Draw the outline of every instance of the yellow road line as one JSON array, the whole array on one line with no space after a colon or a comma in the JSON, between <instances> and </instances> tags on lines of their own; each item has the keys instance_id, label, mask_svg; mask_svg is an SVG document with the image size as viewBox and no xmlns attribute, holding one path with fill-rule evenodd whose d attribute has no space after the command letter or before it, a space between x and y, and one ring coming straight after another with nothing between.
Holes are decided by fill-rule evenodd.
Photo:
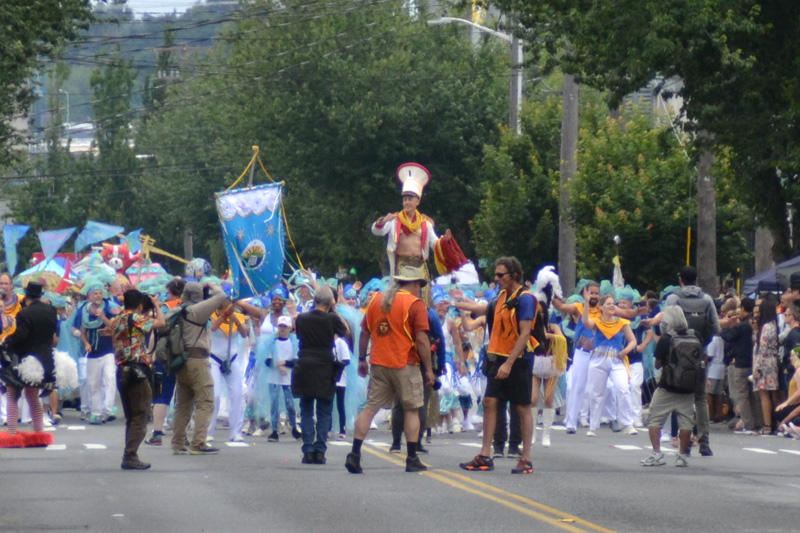
<instances>
[{"instance_id":1,"label":"yellow road line","mask_svg":"<svg viewBox=\"0 0 800 533\"><path fill-rule=\"evenodd\" d=\"M466 476L445 470L437 469L420 473L426 476L468 493L484 498L552 525L559 528L574 532L585 532L587 529L605 533L613 533L613 531L537 502L472 479ZM405 466L405 462L385 452L365 446L362 450L399 466ZM514 500L554 515L560 518L550 517L508 500ZM486 492L496 493L505 497L507 500ZM476 488L468 486L464 482L474 485Z\"/></svg>"}]
</instances>

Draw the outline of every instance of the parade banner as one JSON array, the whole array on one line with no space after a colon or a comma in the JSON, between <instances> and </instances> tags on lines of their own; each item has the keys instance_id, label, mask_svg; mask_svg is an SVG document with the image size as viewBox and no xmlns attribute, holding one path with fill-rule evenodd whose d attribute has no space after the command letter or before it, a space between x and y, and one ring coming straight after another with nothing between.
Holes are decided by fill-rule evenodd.
<instances>
[{"instance_id":1,"label":"parade banner","mask_svg":"<svg viewBox=\"0 0 800 533\"><path fill-rule=\"evenodd\" d=\"M128 247L131 253L135 254L140 251L142 246L139 237L143 229L139 229L129 233L125 238L125 240L128 244Z\"/></svg>"},{"instance_id":2,"label":"parade banner","mask_svg":"<svg viewBox=\"0 0 800 533\"><path fill-rule=\"evenodd\" d=\"M72 235L75 232L76 228L68 228L56 230L44 231L38 233L39 240L45 257L45 262L48 262L53 259L63 245Z\"/></svg>"},{"instance_id":3,"label":"parade banner","mask_svg":"<svg viewBox=\"0 0 800 533\"><path fill-rule=\"evenodd\" d=\"M75 253L92 244L103 241L124 232L124 227L106 224L92 221L88 221L85 227L78 236L75 242Z\"/></svg>"},{"instance_id":4,"label":"parade banner","mask_svg":"<svg viewBox=\"0 0 800 533\"><path fill-rule=\"evenodd\" d=\"M13 276L15 273L18 262L17 251L17 244L30 228L30 226L22 225L5 225L3 228L3 234L6 263L9 273Z\"/></svg>"},{"instance_id":5,"label":"parade banner","mask_svg":"<svg viewBox=\"0 0 800 533\"><path fill-rule=\"evenodd\" d=\"M216 202L222 230L226 254L231 271L234 297L243 298L261 294L269 290L280 281L284 264L284 232L281 202L282 194L282 184L276 183L227 191L216 194Z\"/></svg>"}]
</instances>

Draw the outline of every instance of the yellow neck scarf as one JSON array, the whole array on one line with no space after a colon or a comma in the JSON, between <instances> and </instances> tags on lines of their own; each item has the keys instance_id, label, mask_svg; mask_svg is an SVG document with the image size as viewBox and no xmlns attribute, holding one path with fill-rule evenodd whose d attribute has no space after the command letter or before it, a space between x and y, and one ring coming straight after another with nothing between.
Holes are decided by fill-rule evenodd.
<instances>
[{"instance_id":1,"label":"yellow neck scarf","mask_svg":"<svg viewBox=\"0 0 800 533\"><path fill-rule=\"evenodd\" d=\"M602 332L607 339L611 339L622 330L625 325L629 323L626 319L615 318L610 321L606 321L601 317L594 318L597 329Z\"/></svg>"},{"instance_id":2,"label":"yellow neck scarf","mask_svg":"<svg viewBox=\"0 0 800 533\"><path fill-rule=\"evenodd\" d=\"M232 317L229 317L228 320L222 322L219 328L226 336L230 335L232 324L235 329L239 328L233 324ZM238 313L234 313L237 319L240 323L244 323L245 315ZM219 312L215 312L214 317L215 319L219 317Z\"/></svg>"},{"instance_id":3,"label":"yellow neck scarf","mask_svg":"<svg viewBox=\"0 0 800 533\"><path fill-rule=\"evenodd\" d=\"M405 227L409 232L414 233L419 230L422 225L424 220L422 215L417 211L415 211L413 221L409 220L408 216L406 215L405 211L400 211L397 216L399 221L403 227Z\"/></svg>"}]
</instances>

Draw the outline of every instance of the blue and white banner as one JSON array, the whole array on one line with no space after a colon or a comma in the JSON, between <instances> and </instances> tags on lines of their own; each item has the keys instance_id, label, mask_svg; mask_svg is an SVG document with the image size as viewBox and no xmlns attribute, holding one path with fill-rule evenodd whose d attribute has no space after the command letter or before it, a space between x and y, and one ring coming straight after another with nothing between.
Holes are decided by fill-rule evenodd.
<instances>
[{"instance_id":1,"label":"blue and white banner","mask_svg":"<svg viewBox=\"0 0 800 533\"><path fill-rule=\"evenodd\" d=\"M91 221L88 221L85 227L77 237L75 243L75 252L78 252L88 246L116 236L124 232L124 227Z\"/></svg>"},{"instance_id":2,"label":"blue and white banner","mask_svg":"<svg viewBox=\"0 0 800 533\"><path fill-rule=\"evenodd\" d=\"M234 298L244 298L261 294L269 290L280 281L284 264L284 232L281 202L282 194L282 184L276 183L222 192L216 195L216 203L222 229L227 258L232 274L233 294Z\"/></svg>"},{"instance_id":3,"label":"blue and white banner","mask_svg":"<svg viewBox=\"0 0 800 533\"><path fill-rule=\"evenodd\" d=\"M18 264L17 249L17 244L27 232L30 228L30 226L24 225L5 225L3 228L3 234L6 263L8 271L12 276L14 275Z\"/></svg>"},{"instance_id":4,"label":"blue and white banner","mask_svg":"<svg viewBox=\"0 0 800 533\"><path fill-rule=\"evenodd\" d=\"M69 228L39 232L38 235L46 263L53 259L60 249L73 234L77 228Z\"/></svg>"}]
</instances>

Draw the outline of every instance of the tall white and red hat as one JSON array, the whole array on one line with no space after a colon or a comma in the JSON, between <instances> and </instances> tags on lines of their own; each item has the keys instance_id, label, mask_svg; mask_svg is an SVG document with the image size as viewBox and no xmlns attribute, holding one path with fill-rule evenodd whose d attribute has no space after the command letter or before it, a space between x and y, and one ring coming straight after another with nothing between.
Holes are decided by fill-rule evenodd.
<instances>
[{"instance_id":1,"label":"tall white and red hat","mask_svg":"<svg viewBox=\"0 0 800 533\"><path fill-rule=\"evenodd\" d=\"M402 184L402 195L412 194L421 199L424 187L430 182L431 175L427 168L417 163L404 163L397 168L397 177Z\"/></svg>"}]
</instances>

